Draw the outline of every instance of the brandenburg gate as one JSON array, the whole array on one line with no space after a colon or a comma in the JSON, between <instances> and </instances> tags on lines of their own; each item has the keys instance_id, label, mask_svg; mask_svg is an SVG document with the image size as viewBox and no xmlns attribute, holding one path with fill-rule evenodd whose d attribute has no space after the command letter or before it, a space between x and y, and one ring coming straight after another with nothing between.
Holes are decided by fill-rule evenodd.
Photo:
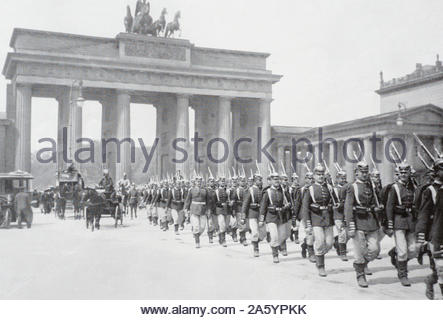
<instances>
[{"instance_id":1,"label":"brandenburg gate","mask_svg":"<svg viewBox=\"0 0 443 320\"><path fill-rule=\"evenodd\" d=\"M257 128L261 126L261 140L265 143L271 138L270 109L272 98L272 85L282 78L266 69L266 61L270 54L198 47L187 40L157 37L128 33L120 33L114 38L107 38L23 29L14 29L10 42L13 51L8 53L2 74L8 79L7 112L15 124L15 169L31 172L31 119L32 97L55 98L58 102L57 162L59 170L68 166L63 161L63 128L68 128L69 135L67 149L74 150L80 146L76 141L82 137L82 108L73 102L81 94L84 99L99 101L102 106L102 138L114 138L120 139L131 138L130 103L153 105L157 109L156 136L160 139L153 160L158 176L180 170L187 177L192 169L188 162L175 164L170 160L176 156L170 142L176 137L187 139L182 147L191 149L189 129L189 106L195 110L195 130L204 141L200 145L202 163L196 164L198 171L205 173L209 165L214 172L225 175L232 166L236 166L231 150L228 160L219 164L208 161L205 150L209 139L216 137L223 138L231 148L235 140L241 137L249 137L254 143L239 145L239 157L256 159ZM107 149L107 164L113 177L119 180L125 171L130 175L130 143L121 143L121 160L117 162L116 147ZM214 155L223 152L223 143L214 143ZM146 126L153 124L153 119L136 119L146 122ZM265 157L261 164L264 173L267 166ZM254 162L244 167L255 167ZM182 158L181 152L177 159Z\"/></svg>"}]
</instances>

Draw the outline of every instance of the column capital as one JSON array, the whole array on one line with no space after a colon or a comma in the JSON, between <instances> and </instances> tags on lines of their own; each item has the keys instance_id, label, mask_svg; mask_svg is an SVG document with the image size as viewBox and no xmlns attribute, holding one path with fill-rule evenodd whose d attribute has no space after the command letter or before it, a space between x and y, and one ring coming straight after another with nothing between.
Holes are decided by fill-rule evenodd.
<instances>
[{"instance_id":1,"label":"column capital","mask_svg":"<svg viewBox=\"0 0 443 320\"><path fill-rule=\"evenodd\" d=\"M177 93L176 95L177 99L181 98L182 99L188 99L192 97L192 95L191 94L181 93Z\"/></svg>"},{"instance_id":2,"label":"column capital","mask_svg":"<svg viewBox=\"0 0 443 320\"><path fill-rule=\"evenodd\" d=\"M130 91L128 90L120 89L116 89L116 94L119 95L129 95L130 97Z\"/></svg>"},{"instance_id":3,"label":"column capital","mask_svg":"<svg viewBox=\"0 0 443 320\"><path fill-rule=\"evenodd\" d=\"M218 96L218 97L220 101L224 101L228 102L228 101L230 102L236 97L228 96Z\"/></svg>"},{"instance_id":4,"label":"column capital","mask_svg":"<svg viewBox=\"0 0 443 320\"><path fill-rule=\"evenodd\" d=\"M270 97L265 97L267 98L260 98L259 100L260 102L271 103L275 100L274 99Z\"/></svg>"}]
</instances>

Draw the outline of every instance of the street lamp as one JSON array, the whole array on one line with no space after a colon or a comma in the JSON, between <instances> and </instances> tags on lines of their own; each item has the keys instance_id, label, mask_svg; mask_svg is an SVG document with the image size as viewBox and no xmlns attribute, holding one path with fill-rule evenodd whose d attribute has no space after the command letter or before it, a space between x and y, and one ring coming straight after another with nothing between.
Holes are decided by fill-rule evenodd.
<instances>
[{"instance_id":1,"label":"street lamp","mask_svg":"<svg viewBox=\"0 0 443 320\"><path fill-rule=\"evenodd\" d=\"M398 105L398 116L396 120L396 124L397 126L402 127L404 124L405 120L402 116L402 110L403 108L405 112L406 111L406 107L404 103L399 102Z\"/></svg>"}]
</instances>

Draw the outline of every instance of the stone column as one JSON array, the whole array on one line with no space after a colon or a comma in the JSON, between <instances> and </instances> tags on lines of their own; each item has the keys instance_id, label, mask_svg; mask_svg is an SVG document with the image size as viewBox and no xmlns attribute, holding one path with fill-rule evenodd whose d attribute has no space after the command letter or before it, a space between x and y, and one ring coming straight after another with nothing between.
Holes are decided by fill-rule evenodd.
<instances>
[{"instance_id":1,"label":"stone column","mask_svg":"<svg viewBox=\"0 0 443 320\"><path fill-rule=\"evenodd\" d=\"M258 124L261 129L261 145L264 146L271 138L271 119L270 108L272 99L261 99L259 105L259 109ZM266 156L262 155L261 159L261 163L258 164L261 165L261 171L263 175L265 182L268 175L268 171L267 167L268 167L269 160Z\"/></svg>"},{"instance_id":2,"label":"stone column","mask_svg":"<svg viewBox=\"0 0 443 320\"><path fill-rule=\"evenodd\" d=\"M69 92L69 88L63 88L56 97L58 104L58 109L57 132L57 170L61 171L70 165L65 162L64 153L69 156L69 145L70 141L68 140L69 134L69 115L70 109ZM65 142L63 132L67 132L66 133ZM67 159L71 161L71 158Z\"/></svg>"},{"instance_id":3,"label":"stone column","mask_svg":"<svg viewBox=\"0 0 443 320\"><path fill-rule=\"evenodd\" d=\"M228 152L228 158L217 165L218 171L218 175L227 177L229 171L231 167L232 151L232 141L231 118L231 98L225 97L219 97L218 116L218 133L217 137L226 141L228 145L228 149L225 149L225 145L221 142L217 142L217 155L216 159L220 161L225 153Z\"/></svg>"},{"instance_id":4,"label":"stone column","mask_svg":"<svg viewBox=\"0 0 443 320\"><path fill-rule=\"evenodd\" d=\"M371 140L370 142L369 137L364 137L366 138L363 138L364 151L364 155L363 160L370 166L368 167L373 168L371 159L372 147ZM371 169L370 171L372 171Z\"/></svg>"},{"instance_id":5,"label":"stone column","mask_svg":"<svg viewBox=\"0 0 443 320\"><path fill-rule=\"evenodd\" d=\"M382 182L383 185L393 182L393 178L394 164L388 160L389 150L387 154L386 151L385 153L387 141L393 136L384 136L382 137L383 141L382 146L383 146L382 153L382 158L381 160L382 162L380 170Z\"/></svg>"},{"instance_id":6,"label":"stone column","mask_svg":"<svg viewBox=\"0 0 443 320\"><path fill-rule=\"evenodd\" d=\"M405 143L406 147L406 160L413 168L417 168L418 164L419 165L417 161L416 162L417 157L416 152L416 142L413 136L411 135L405 135L404 138ZM401 150L398 151L401 152Z\"/></svg>"},{"instance_id":7,"label":"stone column","mask_svg":"<svg viewBox=\"0 0 443 320\"><path fill-rule=\"evenodd\" d=\"M16 135L16 146L15 169L24 171L31 172L31 111L32 89L31 85L16 84L16 119L15 123Z\"/></svg>"},{"instance_id":8,"label":"stone column","mask_svg":"<svg viewBox=\"0 0 443 320\"><path fill-rule=\"evenodd\" d=\"M76 150L82 145L78 143L77 144L77 140L82 137L82 112L81 108L77 106L76 100L80 93L80 88L72 88L70 96L71 101L69 101L70 108L69 111L69 122L70 126L69 135L69 141L68 158L72 160L75 164L78 169L79 165L75 162L74 157Z\"/></svg>"},{"instance_id":9,"label":"stone column","mask_svg":"<svg viewBox=\"0 0 443 320\"><path fill-rule=\"evenodd\" d=\"M176 138L182 138L186 140L185 142L180 142L179 144L180 148L184 148L188 153L188 158L185 162L176 164L176 170L181 172L181 175L185 177L185 178L189 178L189 161L190 163L189 154L189 95L177 95L177 109L176 130ZM175 159L183 159L183 153L176 150Z\"/></svg>"},{"instance_id":10,"label":"stone column","mask_svg":"<svg viewBox=\"0 0 443 320\"><path fill-rule=\"evenodd\" d=\"M117 113L117 138L120 142L120 161L117 161L116 168L116 181L117 181L123 178L123 174L126 173L129 179L131 179L131 143L129 139L131 138L130 131L130 96L128 92L124 91L117 91L117 99L116 103Z\"/></svg>"},{"instance_id":11,"label":"stone column","mask_svg":"<svg viewBox=\"0 0 443 320\"><path fill-rule=\"evenodd\" d=\"M347 143L346 146L346 150L342 150L346 153L346 157L344 160L345 161L344 168L342 168L346 171L347 175L347 179L349 183L350 182L354 181L354 176L355 176L354 172L355 164L351 162L346 160L347 157L347 159L353 160L354 162L353 151L354 151L353 144L351 143Z\"/></svg>"},{"instance_id":12,"label":"stone column","mask_svg":"<svg viewBox=\"0 0 443 320\"><path fill-rule=\"evenodd\" d=\"M276 161L278 161L274 164L273 165L278 172L280 173L283 169L281 166L282 162L284 165L284 146L280 145L279 145L277 149L277 157Z\"/></svg>"},{"instance_id":13,"label":"stone column","mask_svg":"<svg viewBox=\"0 0 443 320\"><path fill-rule=\"evenodd\" d=\"M335 179L337 172L334 161L334 145L331 141L329 144L328 142L328 164L331 175L332 178Z\"/></svg>"},{"instance_id":14,"label":"stone column","mask_svg":"<svg viewBox=\"0 0 443 320\"><path fill-rule=\"evenodd\" d=\"M104 147L104 142L108 140L113 139L117 137L116 131L117 127L117 123L116 118L117 114L116 101L116 97L114 93L109 93L103 99L99 100L102 105L102 110L101 129L102 147ZM116 183L116 150L117 146L114 142L110 142L106 144L106 150L102 149L102 153L101 157L102 161L105 160L102 165L103 165L103 169L106 168L108 169L111 177Z\"/></svg>"}]
</instances>

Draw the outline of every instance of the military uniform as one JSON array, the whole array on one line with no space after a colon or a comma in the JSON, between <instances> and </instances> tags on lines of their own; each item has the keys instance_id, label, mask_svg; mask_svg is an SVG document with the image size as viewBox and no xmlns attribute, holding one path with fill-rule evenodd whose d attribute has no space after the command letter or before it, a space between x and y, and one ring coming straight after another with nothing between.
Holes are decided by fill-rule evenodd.
<instances>
[{"instance_id":1,"label":"military uniform","mask_svg":"<svg viewBox=\"0 0 443 320\"><path fill-rule=\"evenodd\" d=\"M183 201L183 189L176 187L171 188L169 191L167 203L167 207L171 212L172 217L174 225L174 230L177 235L179 230L180 215L183 215L184 202Z\"/></svg>"},{"instance_id":2,"label":"military uniform","mask_svg":"<svg viewBox=\"0 0 443 320\"><path fill-rule=\"evenodd\" d=\"M224 246L226 246L226 232L228 231L231 215L232 217L232 209L229 205L229 194L226 188L222 186L220 186L215 189L215 195L216 199L215 206L215 214L217 222L219 229L219 243Z\"/></svg>"},{"instance_id":3,"label":"military uniform","mask_svg":"<svg viewBox=\"0 0 443 320\"><path fill-rule=\"evenodd\" d=\"M132 220L134 215L136 219L137 217L137 209L139 193L135 188L131 188L128 194L129 199L129 203L130 209L131 218Z\"/></svg>"},{"instance_id":4,"label":"military uniform","mask_svg":"<svg viewBox=\"0 0 443 320\"><path fill-rule=\"evenodd\" d=\"M185 203L185 209L189 211L190 215L190 219L192 227L192 231L194 235L197 249L200 247L200 236L205 230L207 223L206 208L208 200L208 194L207 190L203 187L199 186L195 186L189 190Z\"/></svg>"},{"instance_id":5,"label":"military uniform","mask_svg":"<svg viewBox=\"0 0 443 320\"><path fill-rule=\"evenodd\" d=\"M265 191L261 200L259 222L266 222L267 229L270 234L270 244L273 254L274 262L278 262L278 251L280 246L283 241L288 238L287 232L288 234L287 224L290 207L287 197L280 185L279 187L272 186Z\"/></svg>"},{"instance_id":6,"label":"military uniform","mask_svg":"<svg viewBox=\"0 0 443 320\"><path fill-rule=\"evenodd\" d=\"M374 260L378 255L380 251L380 247L378 239L378 231L379 227L378 216L378 209L371 183L358 179L348 187L346 191L346 196L344 209L345 219L348 228L349 236L353 239L354 255L354 266L357 276L357 280L360 286L367 287L365 272L365 268L368 262Z\"/></svg>"},{"instance_id":7,"label":"military uniform","mask_svg":"<svg viewBox=\"0 0 443 320\"><path fill-rule=\"evenodd\" d=\"M246 188L242 186L237 186L234 190L232 199L234 200L233 207L233 213L235 220L235 221L232 227L232 232L234 233L237 228L239 229L240 241L244 245L246 241L246 233L249 228L248 223L249 222L245 221L245 224L242 224L241 218L242 212L242 207L244 198L244 194L247 192L247 188Z\"/></svg>"},{"instance_id":8,"label":"military uniform","mask_svg":"<svg viewBox=\"0 0 443 320\"><path fill-rule=\"evenodd\" d=\"M324 255L332 248L333 242L333 229L334 223L332 205L332 188L326 184L313 183L304 194L302 205L302 215L306 221L306 225L308 230L312 228L314 239L314 253L316 257L316 264L321 276L325 276L324 270Z\"/></svg>"},{"instance_id":9,"label":"military uniform","mask_svg":"<svg viewBox=\"0 0 443 320\"><path fill-rule=\"evenodd\" d=\"M347 249L347 240L348 242L347 232L344 215L344 206L346 195L346 190L349 186L348 182L337 185L334 189L334 193L338 200L338 207L334 209L334 223L337 230L337 240L338 250L339 256L343 259L341 260L347 261L346 255Z\"/></svg>"},{"instance_id":10,"label":"military uniform","mask_svg":"<svg viewBox=\"0 0 443 320\"><path fill-rule=\"evenodd\" d=\"M416 249L415 232L416 209L413 205L414 197L414 188L410 183L406 184L400 181L398 181L390 188L386 205L386 214L388 225L388 229L394 230L394 236L397 255L397 259L399 262L409 260L416 257L417 253Z\"/></svg>"},{"instance_id":11,"label":"military uniform","mask_svg":"<svg viewBox=\"0 0 443 320\"><path fill-rule=\"evenodd\" d=\"M26 221L27 227L28 228L30 228L32 224L33 218L33 213L31 205L31 196L29 193L23 192L19 192L15 197L15 202L17 217L17 223L19 228L21 228L22 220Z\"/></svg>"},{"instance_id":12,"label":"military uniform","mask_svg":"<svg viewBox=\"0 0 443 320\"><path fill-rule=\"evenodd\" d=\"M169 213L167 209L167 204L169 193L169 188L165 186L164 186L160 189L159 196L159 217L161 229L165 231L169 229L168 225L169 221Z\"/></svg>"},{"instance_id":13,"label":"military uniform","mask_svg":"<svg viewBox=\"0 0 443 320\"><path fill-rule=\"evenodd\" d=\"M219 227L218 224L218 220L216 214L215 214L217 198L216 195L216 189L215 184L212 188L210 185L207 189L208 195L207 209L206 207L207 212L208 222L208 232L209 242L212 243L213 241L213 235Z\"/></svg>"},{"instance_id":14,"label":"military uniform","mask_svg":"<svg viewBox=\"0 0 443 320\"><path fill-rule=\"evenodd\" d=\"M151 199L150 210L152 210L152 217L153 225L157 225L158 224L159 216L159 212L158 208L160 200L160 189L156 188L154 188L152 192Z\"/></svg>"},{"instance_id":15,"label":"military uniform","mask_svg":"<svg viewBox=\"0 0 443 320\"><path fill-rule=\"evenodd\" d=\"M430 185L426 187L422 194L416 226L416 231L418 242L423 243L428 242L430 253L431 251L430 264L432 274L427 277L425 281L427 288L426 294L429 299L434 299L434 294L433 285L439 281L443 285L443 258L442 253L437 253L443 244L441 240L443 233L443 229L441 225L443 222L442 211L442 198L441 189L443 185L442 181L436 180ZM437 200L439 200L440 208L437 208ZM440 265L440 270L437 269L437 264ZM434 232L436 236L434 241L433 237Z\"/></svg>"},{"instance_id":16,"label":"military uniform","mask_svg":"<svg viewBox=\"0 0 443 320\"><path fill-rule=\"evenodd\" d=\"M251 242L254 248L254 255L258 257L258 252L259 250L258 245L259 241L263 240L266 236L266 229L265 225L259 227L260 204L262 197L262 189L255 185L254 185L249 188L247 193L244 197L244 201L242 207L242 215L241 219L245 221L247 220L251 231Z\"/></svg>"}]
</instances>

